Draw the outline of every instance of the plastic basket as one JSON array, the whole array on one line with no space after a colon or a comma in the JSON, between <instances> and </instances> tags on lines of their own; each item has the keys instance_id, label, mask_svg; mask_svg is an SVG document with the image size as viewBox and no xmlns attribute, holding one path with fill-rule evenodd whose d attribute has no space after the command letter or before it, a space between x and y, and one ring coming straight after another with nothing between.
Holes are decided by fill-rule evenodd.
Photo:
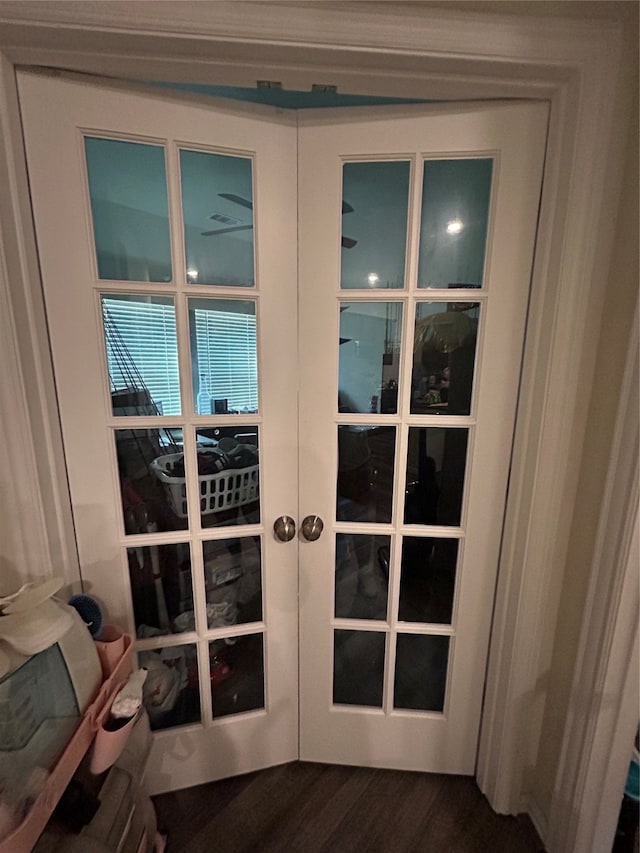
<instances>
[{"instance_id":1,"label":"plastic basket","mask_svg":"<svg viewBox=\"0 0 640 853\"><path fill-rule=\"evenodd\" d=\"M216 473L199 476L200 510L202 516L238 507L256 501L259 496L259 464L239 469L226 469ZM175 515L182 519L187 517L186 481L184 477L174 477L169 472L177 461L183 459L183 453L165 455L152 461L151 468L154 474L164 486L167 496L168 503Z\"/></svg>"}]
</instances>

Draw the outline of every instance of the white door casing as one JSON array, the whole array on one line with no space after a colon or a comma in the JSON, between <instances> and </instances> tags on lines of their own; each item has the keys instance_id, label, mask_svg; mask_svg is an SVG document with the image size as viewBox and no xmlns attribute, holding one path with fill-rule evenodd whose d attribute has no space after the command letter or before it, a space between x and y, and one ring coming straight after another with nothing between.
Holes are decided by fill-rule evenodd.
<instances>
[{"instance_id":1,"label":"white door casing","mask_svg":"<svg viewBox=\"0 0 640 853\"><path fill-rule=\"evenodd\" d=\"M474 410L470 419L472 474L467 485L466 510L460 533L471 569L460 568L453 629L443 630L452 639L445 714L341 714L347 728L335 729L336 714L324 715L330 695L331 650L326 627L332 584L332 537L327 533L320 544L303 544L302 631L302 756L307 758L460 773L473 772L494 584L504 502L544 148L546 107L522 105L506 108L427 109L428 115L410 118L397 109L387 118L374 111L355 111L336 129L336 116L309 111L301 116L301 221L300 286L303 297L300 327L302 516L317 499L326 518L331 518L335 460L316 449L335 446L334 421L325 414L335 409L335 292L326 287L326 270L338 265L327 244L335 243L341 156L400 157L413 160L409 280L416 276L417 205L420 157L493 156L494 171L486 279L490 301L481 295L483 316ZM296 489L284 460L282 437L293 434L292 399L296 388L292 334L283 319L294 327L292 286L281 287L283 265L290 278L295 238L284 228L292 209L291 181L274 165L291 163L293 130L284 119L265 130L269 110L258 120L232 115L233 109L164 106L162 99L96 89L85 84L21 75L27 142L71 484L85 584L106 603L111 617L135 630L127 593L126 547L148 541L125 539L117 504L118 479L110 431L96 429L98 412L110 424L125 426L111 417L102 347L91 345L100 327L97 298L86 283L94 278L90 216L81 163L81 132L143 140L185 139L183 128L190 128L185 144L203 147L214 140L218 150L249 151L256 135L258 281L260 298L262 526L266 585L268 721L281 703L288 709L278 717L282 728L270 732L264 715L229 724L191 732L198 758L166 747L181 735L168 731L156 737L154 786L163 789L241 772L291 757L292 688L296 640L291 621L295 588L290 561L283 571L282 555L295 555L295 546L278 543L268 534L270 517L295 513L289 502ZM170 196L174 202L172 234L178 292L198 293L178 270L181 253L176 151L168 146ZM407 436L399 433L395 491L402 494ZM192 423L189 383L185 382L183 416L161 421L169 427ZM203 607L199 548L191 548L197 607ZM411 356L405 344L401 404L407 405ZM193 535L158 534L153 542L200 541L202 532ZM65 210L66 238L51 234L59 210ZM86 249L70 261L67 247L83 234ZM38 122L52 121L55 112L57 138L40 134ZM399 537L394 545L393 596L398 592ZM210 720L210 694L201 689L202 719ZM76 321L72 336L68 326L70 293ZM145 290L174 293L175 286L154 284ZM48 165L53 151L58 164L53 185ZM411 313L404 293L406 341ZM216 750L215 768L199 761ZM206 670L206 642L199 656L201 673ZM285 260L279 264L269 252L274 245ZM406 750L407 741L423 743L422 750ZM159 648L160 639L144 641L143 648ZM268 483L281 484L275 502ZM188 375L188 352L179 355ZM141 286L116 285L127 293ZM270 290L280 293L271 304ZM92 290L106 290L97 281ZM69 113L62 119L61 103Z\"/></svg>"}]
</instances>

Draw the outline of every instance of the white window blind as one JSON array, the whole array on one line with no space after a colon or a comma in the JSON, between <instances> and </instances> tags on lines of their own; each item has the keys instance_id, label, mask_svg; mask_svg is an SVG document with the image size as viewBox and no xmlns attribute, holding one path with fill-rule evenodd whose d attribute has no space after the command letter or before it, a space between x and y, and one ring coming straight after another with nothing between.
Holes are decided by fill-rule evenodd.
<instances>
[{"instance_id":1,"label":"white window blind","mask_svg":"<svg viewBox=\"0 0 640 853\"><path fill-rule=\"evenodd\" d=\"M128 389L139 391L147 390L159 413L166 415L181 415L180 387L179 382L175 309L172 299L163 297L137 297L111 295L102 297L108 367L112 392ZM130 414L145 414L145 411L135 411Z\"/></svg>"},{"instance_id":2,"label":"white window blind","mask_svg":"<svg viewBox=\"0 0 640 853\"><path fill-rule=\"evenodd\" d=\"M102 297L108 368L112 392L146 391L161 415L181 415L175 310L171 297L110 294ZM256 326L255 314L191 307L190 314L194 384L194 395L200 414L215 412L215 401L225 401L228 411L253 412L258 410ZM127 411L114 409L115 414L150 414L143 406L135 407L130 404Z\"/></svg>"},{"instance_id":3,"label":"white window blind","mask_svg":"<svg viewBox=\"0 0 640 853\"><path fill-rule=\"evenodd\" d=\"M258 408L256 327L256 314L236 313L232 311L192 308L192 324L196 338L199 412L205 414L215 410L217 400L222 410L226 404L228 411L247 412L256 412Z\"/></svg>"}]
</instances>

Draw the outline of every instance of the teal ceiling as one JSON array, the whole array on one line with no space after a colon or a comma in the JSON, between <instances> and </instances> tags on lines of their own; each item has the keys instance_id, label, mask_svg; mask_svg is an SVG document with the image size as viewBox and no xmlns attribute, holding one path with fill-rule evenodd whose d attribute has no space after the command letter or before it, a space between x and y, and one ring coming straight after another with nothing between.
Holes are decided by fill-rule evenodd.
<instances>
[{"instance_id":1,"label":"teal ceiling","mask_svg":"<svg viewBox=\"0 0 640 853\"><path fill-rule=\"evenodd\" d=\"M429 103L423 100L343 94L319 91L305 92L266 87L247 88L239 87L173 83L160 82L155 85L218 98L226 98L274 106L285 109L299 109L310 108L366 106L411 103Z\"/></svg>"}]
</instances>

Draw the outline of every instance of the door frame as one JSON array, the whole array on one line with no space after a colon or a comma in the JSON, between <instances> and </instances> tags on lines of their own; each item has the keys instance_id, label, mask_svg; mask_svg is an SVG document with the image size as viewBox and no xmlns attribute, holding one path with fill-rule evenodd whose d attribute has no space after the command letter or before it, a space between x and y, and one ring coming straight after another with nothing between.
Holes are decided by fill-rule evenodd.
<instances>
[{"instance_id":1,"label":"door frame","mask_svg":"<svg viewBox=\"0 0 640 853\"><path fill-rule=\"evenodd\" d=\"M29 64L123 77L254 86L256 79L280 80L285 88L310 88L311 83L337 83L342 91L451 100L512 97L547 99L551 105L551 121L502 552L496 598L477 775L480 786L497 812L536 811L525 797L525 771L534 765L544 709L545 688L539 677L549 670L587 415L588 394L595 371L595 346L603 304L622 174L623 152L633 88L633 62L627 63L621 23L503 15L385 3L346 3L330 8L321 3L141 3L11 2L0 2L0 183L10 189L0 197L0 292L12 311L0 314L0 364L11 380L0 387L0 411L15 410L7 482L21 484L15 554L47 573L64 567L68 581L77 580L77 564L27 186L13 66Z\"/></svg>"}]
</instances>

